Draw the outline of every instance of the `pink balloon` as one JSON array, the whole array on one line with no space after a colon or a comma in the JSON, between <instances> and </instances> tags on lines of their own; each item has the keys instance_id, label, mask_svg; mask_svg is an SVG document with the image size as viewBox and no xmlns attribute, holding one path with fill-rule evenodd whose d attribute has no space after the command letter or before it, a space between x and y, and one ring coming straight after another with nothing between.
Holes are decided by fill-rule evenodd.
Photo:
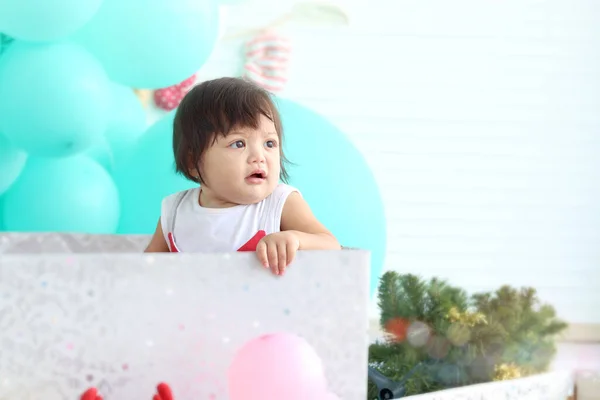
<instances>
[{"instance_id":1,"label":"pink balloon","mask_svg":"<svg viewBox=\"0 0 600 400\"><path fill-rule=\"evenodd\" d=\"M238 350L228 372L228 383L230 400L262 400L282 398L288 400L302 400L323 398L328 391L322 362L313 348L303 339L295 335L286 333L276 333L261 336L248 342Z\"/></svg>"}]
</instances>

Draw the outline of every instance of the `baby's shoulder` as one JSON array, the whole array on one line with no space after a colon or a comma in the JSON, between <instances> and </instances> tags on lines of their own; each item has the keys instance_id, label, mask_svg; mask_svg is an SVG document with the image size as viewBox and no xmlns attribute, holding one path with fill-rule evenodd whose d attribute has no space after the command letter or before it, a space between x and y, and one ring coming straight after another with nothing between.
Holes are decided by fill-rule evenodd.
<instances>
[{"instance_id":1,"label":"baby's shoulder","mask_svg":"<svg viewBox=\"0 0 600 400\"><path fill-rule=\"evenodd\" d=\"M283 183L279 183L268 197L268 198L273 199L278 199L287 198L291 193L296 192L300 193L298 189L290 185Z\"/></svg>"},{"instance_id":2,"label":"baby's shoulder","mask_svg":"<svg viewBox=\"0 0 600 400\"><path fill-rule=\"evenodd\" d=\"M277 214L281 212L285 203L290 195L295 192L300 193L298 189L290 185L282 183L279 183L275 188L271 194L261 202L267 210L272 210Z\"/></svg>"},{"instance_id":3,"label":"baby's shoulder","mask_svg":"<svg viewBox=\"0 0 600 400\"><path fill-rule=\"evenodd\" d=\"M163 212L171 210L183 201L194 189L185 190L173 193L166 196L162 199L162 208L161 206Z\"/></svg>"}]
</instances>

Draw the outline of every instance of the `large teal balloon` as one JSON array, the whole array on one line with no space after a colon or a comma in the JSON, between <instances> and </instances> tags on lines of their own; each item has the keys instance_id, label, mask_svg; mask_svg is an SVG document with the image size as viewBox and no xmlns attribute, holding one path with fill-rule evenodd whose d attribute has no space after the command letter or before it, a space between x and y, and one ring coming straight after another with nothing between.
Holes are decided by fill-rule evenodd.
<instances>
[{"instance_id":1,"label":"large teal balloon","mask_svg":"<svg viewBox=\"0 0 600 400\"><path fill-rule=\"evenodd\" d=\"M16 148L4 135L0 134L0 195L2 195L15 181L21 172L26 162L27 157L26 153Z\"/></svg>"},{"instance_id":2,"label":"large teal balloon","mask_svg":"<svg viewBox=\"0 0 600 400\"><path fill-rule=\"evenodd\" d=\"M49 231L103 234L115 233L118 225L119 213L119 198L117 189L112 179L102 166L84 155L78 155L64 158L30 158L20 176L3 197L3 207L2 211L5 229L9 231Z\"/></svg>"},{"instance_id":3,"label":"large teal balloon","mask_svg":"<svg viewBox=\"0 0 600 400\"><path fill-rule=\"evenodd\" d=\"M113 151L110 146L108 140L103 136L96 142L85 152L83 154L87 156L95 161L104 168L111 174L113 168L114 162L114 155Z\"/></svg>"},{"instance_id":4,"label":"large teal balloon","mask_svg":"<svg viewBox=\"0 0 600 400\"><path fill-rule=\"evenodd\" d=\"M146 118L146 113L140 101L131 88L111 82L110 86L111 92L111 101L110 116L108 122L108 126L104 135L98 138L85 153L104 167L107 171L112 172L115 158L120 157L123 153L131 151L137 141L147 129Z\"/></svg>"},{"instance_id":5,"label":"large teal balloon","mask_svg":"<svg viewBox=\"0 0 600 400\"><path fill-rule=\"evenodd\" d=\"M0 232L5 231L4 223L3 218L3 214L4 213L0 212ZM3 197L0 196L0 210L4 209L3 208Z\"/></svg>"},{"instance_id":6,"label":"large teal balloon","mask_svg":"<svg viewBox=\"0 0 600 400\"><path fill-rule=\"evenodd\" d=\"M54 0L50 1L30 0L0 0L0 31L18 39L29 41L51 41L66 37L85 25L97 11L101 4L102 0Z\"/></svg>"},{"instance_id":7,"label":"large teal balloon","mask_svg":"<svg viewBox=\"0 0 600 400\"><path fill-rule=\"evenodd\" d=\"M375 292L383 267L386 249L386 222L383 203L379 188L372 172L363 156L346 135L323 117L309 109L289 100L279 98L275 101L281 114L284 131L284 150L289 160L296 165L289 166L290 183L299 189L317 217L338 239L343 246L371 250L371 278L370 285L371 295Z\"/></svg>"},{"instance_id":8,"label":"large teal balloon","mask_svg":"<svg viewBox=\"0 0 600 400\"><path fill-rule=\"evenodd\" d=\"M96 59L82 47L73 43L61 42L50 44L33 44L16 41L8 47L0 60L0 130L16 145L33 155L46 156L63 156L78 153L89 147L106 129L110 100L109 81L102 67Z\"/></svg>"},{"instance_id":9,"label":"large teal balloon","mask_svg":"<svg viewBox=\"0 0 600 400\"><path fill-rule=\"evenodd\" d=\"M134 145L136 141L140 138L147 128L146 117L146 112L137 96L131 88L115 83L111 83L110 87L111 91L111 109L107 128L105 136L111 149L118 151L122 150Z\"/></svg>"},{"instance_id":10,"label":"large teal balloon","mask_svg":"<svg viewBox=\"0 0 600 400\"><path fill-rule=\"evenodd\" d=\"M131 152L115 160L113 176L120 193L121 207L122 212L118 232L124 234L148 234L154 232L160 215L162 198L170 194L193 187L195 184L176 174L172 145L172 128L175 111L172 111L148 129Z\"/></svg>"},{"instance_id":11,"label":"large teal balloon","mask_svg":"<svg viewBox=\"0 0 600 400\"><path fill-rule=\"evenodd\" d=\"M218 36L218 6L216 0L104 0L100 9L89 23L74 36L100 59L112 80L131 87L152 89L170 86L186 79L199 70L211 53Z\"/></svg>"}]
</instances>

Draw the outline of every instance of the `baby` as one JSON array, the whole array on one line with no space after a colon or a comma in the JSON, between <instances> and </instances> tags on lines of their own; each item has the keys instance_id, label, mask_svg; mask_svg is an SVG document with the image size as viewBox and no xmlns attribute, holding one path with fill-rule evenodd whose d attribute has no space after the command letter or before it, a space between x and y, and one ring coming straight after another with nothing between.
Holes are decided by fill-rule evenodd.
<instances>
[{"instance_id":1,"label":"baby","mask_svg":"<svg viewBox=\"0 0 600 400\"><path fill-rule=\"evenodd\" d=\"M174 119L173 147L177 171L200 186L163 198L161 213L156 230L145 252L210 252L255 251L261 263L277 275L282 275L298 250L341 249L338 241L316 218L298 190L286 184L288 177L285 167L286 160L282 148L283 134L280 116L268 93L251 83L237 78L221 78L201 83L190 90L179 106Z\"/></svg>"}]
</instances>

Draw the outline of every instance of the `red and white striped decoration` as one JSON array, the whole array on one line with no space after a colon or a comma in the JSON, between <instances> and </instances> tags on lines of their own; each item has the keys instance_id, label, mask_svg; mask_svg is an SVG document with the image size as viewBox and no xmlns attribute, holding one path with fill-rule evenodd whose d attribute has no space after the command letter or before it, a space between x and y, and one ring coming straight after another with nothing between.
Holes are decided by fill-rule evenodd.
<instances>
[{"instance_id":1,"label":"red and white striped decoration","mask_svg":"<svg viewBox=\"0 0 600 400\"><path fill-rule=\"evenodd\" d=\"M246 50L245 54L246 58L243 77L251 81L265 89L272 92L278 92L282 90L287 82L288 78L288 67L291 50L291 47L289 39L279 34L272 32L266 32L257 36L246 43Z\"/></svg>"}]
</instances>

